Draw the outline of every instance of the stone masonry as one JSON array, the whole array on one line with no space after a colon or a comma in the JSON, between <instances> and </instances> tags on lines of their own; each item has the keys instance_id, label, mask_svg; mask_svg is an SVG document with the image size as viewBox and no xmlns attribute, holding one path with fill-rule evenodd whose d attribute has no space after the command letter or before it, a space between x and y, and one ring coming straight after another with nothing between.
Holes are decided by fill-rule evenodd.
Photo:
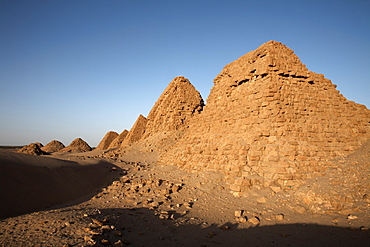
<instances>
[{"instance_id":1,"label":"stone masonry","mask_svg":"<svg viewBox=\"0 0 370 247\"><path fill-rule=\"evenodd\" d=\"M126 137L121 144L121 148L123 148L128 145L138 141L141 139L145 132L147 122L147 118L140 114L136 121L130 130Z\"/></svg>"},{"instance_id":2,"label":"stone masonry","mask_svg":"<svg viewBox=\"0 0 370 247\"><path fill-rule=\"evenodd\" d=\"M300 61L293 51L279 42L270 41L227 65L215 79L214 84L203 111L191 124L186 132L173 148L162 156L159 163L176 165L189 172L195 173L205 171L211 171L224 174L225 180L236 196L241 195L252 187L257 188L277 186L287 189L300 185L304 181L325 170L331 163L331 159L351 153L370 138L370 110L364 106L348 100L336 90L336 86L322 75L309 71Z\"/></svg>"},{"instance_id":3,"label":"stone masonry","mask_svg":"<svg viewBox=\"0 0 370 247\"><path fill-rule=\"evenodd\" d=\"M200 94L190 82L189 80L181 76L180 76L173 79L161 95L151 110L147 118L148 120L145 133L142 139L144 139L153 134L160 132L183 130L188 128L191 117L198 115L202 111L204 104L203 100Z\"/></svg>"},{"instance_id":4,"label":"stone masonry","mask_svg":"<svg viewBox=\"0 0 370 247\"><path fill-rule=\"evenodd\" d=\"M117 132L112 131L108 131L110 132L107 132L103 139L101 140L99 144L96 148L96 150L104 150L108 149L109 146L112 142L115 139L119 136Z\"/></svg>"},{"instance_id":5,"label":"stone masonry","mask_svg":"<svg viewBox=\"0 0 370 247\"><path fill-rule=\"evenodd\" d=\"M121 132L122 133L118 135L110 144L107 149L118 148L119 148L129 132L125 128L125 130Z\"/></svg>"}]
</instances>

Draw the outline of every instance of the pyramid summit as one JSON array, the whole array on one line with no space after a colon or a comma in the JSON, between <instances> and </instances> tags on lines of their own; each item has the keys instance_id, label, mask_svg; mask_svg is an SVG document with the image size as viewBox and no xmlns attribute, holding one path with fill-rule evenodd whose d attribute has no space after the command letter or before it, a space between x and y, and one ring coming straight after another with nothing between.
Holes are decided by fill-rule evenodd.
<instances>
[{"instance_id":1,"label":"pyramid summit","mask_svg":"<svg viewBox=\"0 0 370 247\"><path fill-rule=\"evenodd\" d=\"M96 148L96 150L103 150L108 149L109 145L113 142L113 140L117 138L119 135L118 133L113 131L110 131L106 133L106 134L100 142Z\"/></svg>"},{"instance_id":2,"label":"pyramid summit","mask_svg":"<svg viewBox=\"0 0 370 247\"><path fill-rule=\"evenodd\" d=\"M287 188L297 186L303 181L325 170L330 164L329 160L349 154L370 138L370 112L365 106L349 101L336 90L336 86L322 75L309 71L291 49L276 41L270 41L227 65L214 80L214 85L207 100L207 105L178 142L160 158L160 163L176 165L189 172L195 173L212 171L223 174L231 189L237 196L252 187L260 188L275 185Z\"/></svg>"},{"instance_id":3,"label":"pyramid summit","mask_svg":"<svg viewBox=\"0 0 370 247\"><path fill-rule=\"evenodd\" d=\"M92 149L87 142L80 138L77 138L71 142L68 146L60 150L62 152L73 152L71 153L80 152L84 152L91 151Z\"/></svg>"},{"instance_id":4,"label":"pyramid summit","mask_svg":"<svg viewBox=\"0 0 370 247\"><path fill-rule=\"evenodd\" d=\"M151 110L148 116L148 121L144 138L145 138L158 132L179 130L183 130L189 126L190 119L202 111L204 104L203 100L200 94L190 82L187 78L180 76L174 78L169 84Z\"/></svg>"}]
</instances>

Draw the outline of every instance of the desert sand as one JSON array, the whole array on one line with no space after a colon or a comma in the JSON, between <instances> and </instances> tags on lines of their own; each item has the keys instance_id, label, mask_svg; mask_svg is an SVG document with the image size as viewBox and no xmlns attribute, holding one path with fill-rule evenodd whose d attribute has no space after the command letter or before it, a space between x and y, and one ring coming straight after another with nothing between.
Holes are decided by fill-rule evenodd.
<instances>
[{"instance_id":1,"label":"desert sand","mask_svg":"<svg viewBox=\"0 0 370 247\"><path fill-rule=\"evenodd\" d=\"M1 189L2 201L1 205L0 240L1 246L367 246L370 241L370 218L368 205L356 205L357 210L330 212L324 213L300 210L292 194L282 191L273 193L262 190L251 191L249 198L236 198L218 182L219 174L210 174L200 173L196 175L187 173L171 166L156 166L157 153L142 153L139 149L133 149L120 159L102 158L99 151L72 154L68 153L55 153L48 157L14 153L10 151L1 151L1 170ZM368 161L370 149L368 145L355 154L336 163L345 163L355 160L364 164ZM316 185L321 188L326 185L317 181ZM208 177L206 184L203 177Z\"/></svg>"}]
</instances>

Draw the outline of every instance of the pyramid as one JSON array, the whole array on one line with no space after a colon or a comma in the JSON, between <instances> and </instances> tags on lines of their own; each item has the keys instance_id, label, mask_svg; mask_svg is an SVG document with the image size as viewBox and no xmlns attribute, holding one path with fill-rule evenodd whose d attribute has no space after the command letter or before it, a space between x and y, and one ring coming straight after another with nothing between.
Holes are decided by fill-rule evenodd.
<instances>
[{"instance_id":1,"label":"pyramid","mask_svg":"<svg viewBox=\"0 0 370 247\"><path fill-rule=\"evenodd\" d=\"M52 141L48 143L48 144L41 148L42 151L50 153L53 152L57 152L64 148L65 147L63 143L59 141L55 140Z\"/></svg>"},{"instance_id":2,"label":"pyramid","mask_svg":"<svg viewBox=\"0 0 370 247\"><path fill-rule=\"evenodd\" d=\"M119 148L129 132L125 128L125 130L120 133L122 134L120 134L109 144L108 149L117 148Z\"/></svg>"},{"instance_id":3,"label":"pyramid","mask_svg":"<svg viewBox=\"0 0 370 247\"><path fill-rule=\"evenodd\" d=\"M77 138L71 142L68 146L60 150L62 152L73 152L71 153L80 152L84 152L91 151L92 149L85 141L80 138Z\"/></svg>"},{"instance_id":4,"label":"pyramid","mask_svg":"<svg viewBox=\"0 0 370 247\"><path fill-rule=\"evenodd\" d=\"M207 105L174 147L160 158L159 164L172 164L192 173L207 172L221 173L229 187L236 195L241 195L250 189L277 186L288 189L296 186L324 171L331 164L330 160L340 156L348 155L370 138L370 110L364 106L348 100L336 90L336 86L322 75L309 71L291 49L276 41L269 41L226 66L214 80L214 85L207 100Z\"/></svg>"},{"instance_id":5,"label":"pyramid","mask_svg":"<svg viewBox=\"0 0 370 247\"><path fill-rule=\"evenodd\" d=\"M115 139L119 136L117 132L111 131L109 131L103 138L100 142L98 146L97 145L96 150L104 150L108 149L109 146L112 142Z\"/></svg>"},{"instance_id":6,"label":"pyramid","mask_svg":"<svg viewBox=\"0 0 370 247\"><path fill-rule=\"evenodd\" d=\"M151 110L147 118L148 120L145 133L142 139L159 132L163 132L181 130L188 128L191 117L198 115L202 111L204 104L203 100L200 94L190 82L189 80L184 77L180 76L173 79L161 95Z\"/></svg>"},{"instance_id":7,"label":"pyramid","mask_svg":"<svg viewBox=\"0 0 370 247\"><path fill-rule=\"evenodd\" d=\"M41 149L44 146L40 143L32 143L30 144L25 146L21 148L21 149L17 151L17 153L21 153L35 155L42 155L46 153Z\"/></svg>"},{"instance_id":8,"label":"pyramid","mask_svg":"<svg viewBox=\"0 0 370 247\"><path fill-rule=\"evenodd\" d=\"M147 118L140 114L139 116L130 130L126 137L121 144L121 147L124 147L131 144L136 142L140 140L142 137L144 135L147 122Z\"/></svg>"}]
</instances>

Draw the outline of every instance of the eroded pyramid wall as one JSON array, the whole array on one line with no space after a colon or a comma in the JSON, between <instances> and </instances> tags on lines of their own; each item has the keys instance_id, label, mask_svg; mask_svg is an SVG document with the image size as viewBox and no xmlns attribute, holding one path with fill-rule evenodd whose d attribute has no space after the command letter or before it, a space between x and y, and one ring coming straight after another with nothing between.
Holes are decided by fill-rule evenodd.
<instances>
[{"instance_id":1,"label":"eroded pyramid wall","mask_svg":"<svg viewBox=\"0 0 370 247\"><path fill-rule=\"evenodd\" d=\"M202 110L204 105L203 100L200 94L190 82L189 80L184 77L180 76L173 79L161 95L151 110L147 118L148 120L145 133L143 139L147 138L149 136L159 132L182 130L188 128L191 118L198 115Z\"/></svg>"},{"instance_id":2,"label":"eroded pyramid wall","mask_svg":"<svg viewBox=\"0 0 370 247\"><path fill-rule=\"evenodd\" d=\"M227 65L215 79L213 87L203 111L190 126L188 130L172 149L160 158L160 163L176 165L190 172L211 171L224 174L227 183L237 196L252 187L280 186L286 188L297 186L303 181L326 169L331 159L351 153L370 137L370 111L364 106L347 100L324 75L308 71L291 49L278 42L270 41Z\"/></svg>"},{"instance_id":3,"label":"eroded pyramid wall","mask_svg":"<svg viewBox=\"0 0 370 247\"><path fill-rule=\"evenodd\" d=\"M127 135L121 144L122 149L123 148L128 145L138 141L141 139L145 132L147 122L147 118L140 114L139 116L132 127Z\"/></svg>"},{"instance_id":4,"label":"eroded pyramid wall","mask_svg":"<svg viewBox=\"0 0 370 247\"><path fill-rule=\"evenodd\" d=\"M104 150L108 149L109 145L111 144L113 140L117 138L120 135L116 132L114 131L110 131L106 133L106 134L100 142L96 148L96 150Z\"/></svg>"},{"instance_id":5,"label":"eroded pyramid wall","mask_svg":"<svg viewBox=\"0 0 370 247\"><path fill-rule=\"evenodd\" d=\"M125 129L125 130L120 133L122 134L120 134L112 141L108 147L108 149L117 148L119 148L126 137L128 135L129 131Z\"/></svg>"}]
</instances>

